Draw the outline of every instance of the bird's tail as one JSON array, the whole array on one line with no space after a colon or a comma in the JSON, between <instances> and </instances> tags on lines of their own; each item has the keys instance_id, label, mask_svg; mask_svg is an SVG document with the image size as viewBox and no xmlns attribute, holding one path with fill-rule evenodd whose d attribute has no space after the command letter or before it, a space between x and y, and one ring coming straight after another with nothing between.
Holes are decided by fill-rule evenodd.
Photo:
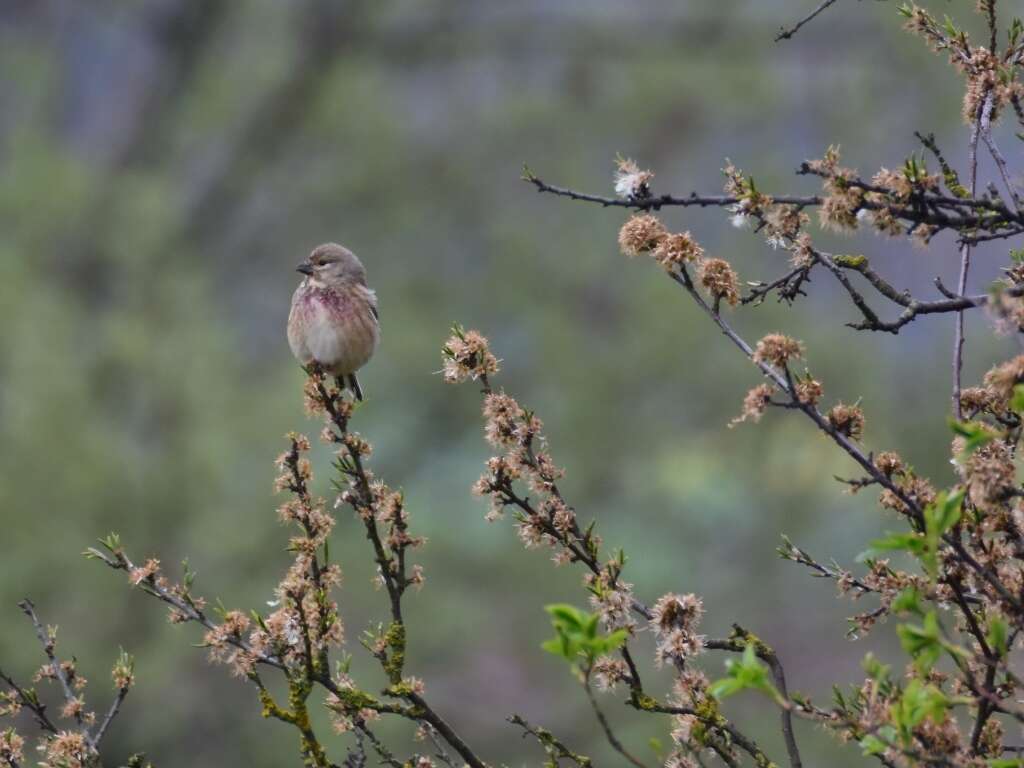
<instances>
[{"instance_id":1,"label":"bird's tail","mask_svg":"<svg viewBox=\"0 0 1024 768\"><path fill-rule=\"evenodd\" d=\"M362 402L364 400L362 391L355 373L352 373L347 376L349 387L356 399L358 401Z\"/></svg>"}]
</instances>

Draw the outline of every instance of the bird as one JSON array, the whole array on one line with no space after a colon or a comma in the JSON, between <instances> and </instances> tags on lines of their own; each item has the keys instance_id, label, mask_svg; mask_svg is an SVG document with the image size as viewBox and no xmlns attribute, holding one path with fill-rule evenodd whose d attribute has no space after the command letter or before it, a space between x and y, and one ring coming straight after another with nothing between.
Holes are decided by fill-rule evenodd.
<instances>
[{"instance_id":1,"label":"bird","mask_svg":"<svg viewBox=\"0 0 1024 768\"><path fill-rule=\"evenodd\" d=\"M293 354L304 368L315 364L336 378L339 388L348 388L359 402L363 400L363 393L355 373L369 362L380 342L379 316L376 293L367 286L365 269L359 258L349 249L336 243L326 243L316 247L296 269L304 276L293 295L287 327L288 342Z\"/></svg>"}]
</instances>

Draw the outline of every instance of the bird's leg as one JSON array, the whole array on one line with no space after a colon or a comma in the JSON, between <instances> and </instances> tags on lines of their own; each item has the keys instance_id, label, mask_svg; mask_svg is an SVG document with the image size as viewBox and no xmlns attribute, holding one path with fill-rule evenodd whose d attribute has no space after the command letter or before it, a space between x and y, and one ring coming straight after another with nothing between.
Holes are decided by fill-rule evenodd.
<instances>
[{"instance_id":1,"label":"bird's leg","mask_svg":"<svg viewBox=\"0 0 1024 768\"><path fill-rule=\"evenodd\" d=\"M348 377L350 388L356 399L361 402L363 401L363 394L355 374L356 373L348 374Z\"/></svg>"}]
</instances>

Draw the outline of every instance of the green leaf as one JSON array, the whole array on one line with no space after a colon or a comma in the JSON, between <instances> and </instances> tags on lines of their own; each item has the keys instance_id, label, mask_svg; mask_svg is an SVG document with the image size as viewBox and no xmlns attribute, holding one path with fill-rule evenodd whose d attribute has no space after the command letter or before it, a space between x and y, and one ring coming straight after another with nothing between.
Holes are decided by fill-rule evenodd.
<instances>
[{"instance_id":1,"label":"green leaf","mask_svg":"<svg viewBox=\"0 0 1024 768\"><path fill-rule=\"evenodd\" d=\"M941 656L942 648L937 618L935 612L931 610L924 618L923 625L904 624L897 626L897 633L903 650L914 659L915 666L923 673L929 672Z\"/></svg>"},{"instance_id":2,"label":"green leaf","mask_svg":"<svg viewBox=\"0 0 1024 768\"><path fill-rule=\"evenodd\" d=\"M1012 396L1009 404L1011 409L1018 414L1024 414L1024 385L1019 384L1014 387Z\"/></svg>"},{"instance_id":3,"label":"green leaf","mask_svg":"<svg viewBox=\"0 0 1024 768\"><path fill-rule=\"evenodd\" d=\"M709 691L714 698L723 699L741 691L746 687L742 681L736 678L730 677L726 677L713 682L709 687Z\"/></svg>"},{"instance_id":4,"label":"green leaf","mask_svg":"<svg viewBox=\"0 0 1024 768\"><path fill-rule=\"evenodd\" d=\"M923 616L924 612L920 602L920 594L916 589L911 587L900 592L893 602L891 608L894 613L911 613L916 615Z\"/></svg>"},{"instance_id":5,"label":"green leaf","mask_svg":"<svg viewBox=\"0 0 1024 768\"><path fill-rule=\"evenodd\" d=\"M862 662L862 667L870 679L880 682L888 680L891 667L880 662L872 653L868 653Z\"/></svg>"},{"instance_id":6,"label":"green leaf","mask_svg":"<svg viewBox=\"0 0 1024 768\"><path fill-rule=\"evenodd\" d=\"M906 532L904 533L891 533L882 538L871 541L870 549L857 557L859 562L875 558L880 554L890 551L904 551L918 557L925 553L927 548L925 538L922 534L915 532Z\"/></svg>"},{"instance_id":7,"label":"green leaf","mask_svg":"<svg viewBox=\"0 0 1024 768\"><path fill-rule=\"evenodd\" d=\"M715 698L722 699L746 689L757 690L770 696L781 704L786 704L785 700L770 681L767 667L757 658L754 643L748 643L740 659L726 659L727 676L712 683L709 690Z\"/></svg>"},{"instance_id":8,"label":"green leaf","mask_svg":"<svg viewBox=\"0 0 1024 768\"><path fill-rule=\"evenodd\" d=\"M991 650L1001 657L1006 655L1008 648L1008 627L1006 621L1000 615L991 615L987 623L986 640Z\"/></svg>"},{"instance_id":9,"label":"green leaf","mask_svg":"<svg viewBox=\"0 0 1024 768\"><path fill-rule=\"evenodd\" d=\"M943 639L936 612L932 610L925 615L921 625L902 624L896 627L902 648L914 659L915 666L920 673L927 674L935 665L943 651L955 657L963 658L968 655L964 649L948 642Z\"/></svg>"},{"instance_id":10,"label":"green leaf","mask_svg":"<svg viewBox=\"0 0 1024 768\"><path fill-rule=\"evenodd\" d=\"M544 641L541 645L542 649L554 655L561 656L571 661L574 660L574 655L570 653L570 647L564 635Z\"/></svg>"},{"instance_id":11,"label":"green leaf","mask_svg":"<svg viewBox=\"0 0 1024 768\"><path fill-rule=\"evenodd\" d=\"M959 436L965 438L966 443L961 455L963 457L969 456L979 448L995 439L996 435L985 425L980 422L974 422L958 421L951 419L949 423L953 432Z\"/></svg>"},{"instance_id":12,"label":"green leaf","mask_svg":"<svg viewBox=\"0 0 1024 768\"><path fill-rule=\"evenodd\" d=\"M883 754L890 746L876 736L869 734L861 739L859 743L862 749L863 756L871 756Z\"/></svg>"},{"instance_id":13,"label":"green leaf","mask_svg":"<svg viewBox=\"0 0 1024 768\"><path fill-rule=\"evenodd\" d=\"M657 737L651 737L648 741L648 745L655 754L657 758L661 761L664 749L663 744Z\"/></svg>"},{"instance_id":14,"label":"green leaf","mask_svg":"<svg viewBox=\"0 0 1024 768\"><path fill-rule=\"evenodd\" d=\"M950 530L961 518L961 506L965 495L963 489L950 494L944 492L939 494L935 501L925 509L925 521L928 534L938 537Z\"/></svg>"},{"instance_id":15,"label":"green leaf","mask_svg":"<svg viewBox=\"0 0 1024 768\"><path fill-rule=\"evenodd\" d=\"M592 664L598 656L609 653L622 646L628 638L628 632L622 628L607 635L600 634L599 629L600 614L590 614L568 604L552 604L544 607L552 618L552 625L556 633L555 637L541 644L542 649L554 655L565 658L572 666L582 662L588 665Z\"/></svg>"},{"instance_id":16,"label":"green leaf","mask_svg":"<svg viewBox=\"0 0 1024 768\"><path fill-rule=\"evenodd\" d=\"M904 744L909 744L913 738L913 732L926 718L938 724L943 720L946 711L950 706L950 700L932 684L926 684L916 679L910 682L899 699L890 705L890 716L897 729L899 737Z\"/></svg>"},{"instance_id":17,"label":"green leaf","mask_svg":"<svg viewBox=\"0 0 1024 768\"><path fill-rule=\"evenodd\" d=\"M582 629L583 624L586 619L586 614L572 605L566 604L549 604L543 608L553 617L553 623L560 623L578 630Z\"/></svg>"}]
</instances>

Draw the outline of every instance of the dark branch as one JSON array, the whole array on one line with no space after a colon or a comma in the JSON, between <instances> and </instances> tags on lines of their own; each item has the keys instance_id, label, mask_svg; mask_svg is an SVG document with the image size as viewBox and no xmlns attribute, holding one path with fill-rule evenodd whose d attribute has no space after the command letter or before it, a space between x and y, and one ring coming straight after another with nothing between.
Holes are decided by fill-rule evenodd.
<instances>
[{"instance_id":1,"label":"dark branch","mask_svg":"<svg viewBox=\"0 0 1024 768\"><path fill-rule=\"evenodd\" d=\"M775 43L792 38L801 28L831 6L835 4L838 0L825 0L809 14L792 26L788 28L782 28L775 38Z\"/></svg>"}]
</instances>

